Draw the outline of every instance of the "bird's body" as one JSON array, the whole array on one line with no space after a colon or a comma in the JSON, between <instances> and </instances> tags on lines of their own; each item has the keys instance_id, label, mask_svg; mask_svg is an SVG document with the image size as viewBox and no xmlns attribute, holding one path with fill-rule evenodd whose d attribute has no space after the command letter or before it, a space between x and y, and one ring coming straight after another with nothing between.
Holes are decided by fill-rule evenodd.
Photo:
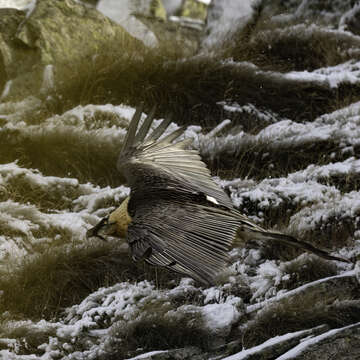
<instances>
[{"instance_id":1,"label":"bird's body","mask_svg":"<svg viewBox=\"0 0 360 360\"><path fill-rule=\"evenodd\" d=\"M246 240L250 239L278 241L305 249L327 259L344 261L348 260L332 256L325 252L285 234L266 230L255 224L236 210L228 196L211 178L210 173L196 150L187 150L188 140L172 142L184 132L182 128L161 139L161 137L171 121L165 120L148 136L153 119L154 109L138 130L138 125L142 111L138 108L131 122L118 162L118 168L126 177L132 192L117 209L88 232L88 236L100 236L113 235L127 238L134 260L144 260L151 264L165 267L169 269L192 277L204 283L213 283L217 275L224 267L228 259L228 253L232 246L235 238L239 236Z\"/></svg>"}]
</instances>

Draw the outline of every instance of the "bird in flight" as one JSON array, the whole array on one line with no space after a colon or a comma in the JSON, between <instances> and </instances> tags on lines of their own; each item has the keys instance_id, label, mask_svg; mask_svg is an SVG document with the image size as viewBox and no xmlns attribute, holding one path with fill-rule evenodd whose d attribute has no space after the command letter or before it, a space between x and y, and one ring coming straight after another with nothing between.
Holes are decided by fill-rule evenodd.
<instances>
[{"instance_id":1,"label":"bird in flight","mask_svg":"<svg viewBox=\"0 0 360 360\"><path fill-rule=\"evenodd\" d=\"M211 178L210 172L202 161L198 152L188 148L192 140L188 139L175 142L184 132L184 127L162 137L171 120L165 119L149 134L155 112L155 107L139 127L143 107L139 107L132 118L117 164L118 170L124 175L131 189L130 196L125 199L120 206L87 232L87 237L97 237L104 239L108 236L126 238L134 261L144 260L151 265L161 266L193 278L205 284L213 284L227 263L229 251L238 237L244 241L253 240L273 240L304 249L326 259L350 262L346 259L331 255L305 242L299 241L293 237L279 232L266 230L255 224L235 209L229 197Z\"/></svg>"}]
</instances>

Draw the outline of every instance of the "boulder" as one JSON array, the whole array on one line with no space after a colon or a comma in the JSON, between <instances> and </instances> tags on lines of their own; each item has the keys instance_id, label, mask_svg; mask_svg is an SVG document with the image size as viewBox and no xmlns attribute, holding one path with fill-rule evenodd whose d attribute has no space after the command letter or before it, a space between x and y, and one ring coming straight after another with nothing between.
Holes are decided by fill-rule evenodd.
<instances>
[{"instance_id":1,"label":"boulder","mask_svg":"<svg viewBox=\"0 0 360 360\"><path fill-rule=\"evenodd\" d=\"M168 21L168 18L174 19L174 12L179 14L182 10L182 0L169 1L127 0L123 0L120 2L116 0L100 0L97 6L98 10L123 27L130 34L141 41L148 47L155 48L159 47L165 49L167 53L178 53L180 49L184 54L191 55L197 51L200 36L198 27L195 29L187 27L180 21L180 17L176 17L178 22Z\"/></svg>"},{"instance_id":2,"label":"boulder","mask_svg":"<svg viewBox=\"0 0 360 360\"><path fill-rule=\"evenodd\" d=\"M135 1L131 0L124 0L120 1L116 0L100 0L97 5L97 10L104 14L112 20L120 25L130 34L144 43L147 47L155 47L159 45L158 39L149 27L138 19L137 16L145 16L152 19L152 23L156 21L156 16L151 16L151 9L154 13L161 12L161 6L158 12L154 3L151 8L149 2L146 4L142 4L143 2L139 0ZM164 20L161 15L159 19Z\"/></svg>"},{"instance_id":3,"label":"boulder","mask_svg":"<svg viewBox=\"0 0 360 360\"><path fill-rule=\"evenodd\" d=\"M197 19L201 21L205 21L207 17L207 10L209 1L191 0L184 0L182 9L181 16L194 19Z\"/></svg>"},{"instance_id":4,"label":"boulder","mask_svg":"<svg viewBox=\"0 0 360 360\"><path fill-rule=\"evenodd\" d=\"M34 6L22 10L12 9L0 9L0 93L2 98L21 99L29 95L39 94L43 90L46 94L71 87L73 78L78 80L84 66L93 66L92 71L98 72L96 59L98 55L110 54L116 59L124 54L140 50L143 46L140 42L132 37L120 26L113 22L93 8L72 0L60 1L38 0Z\"/></svg>"}]
</instances>

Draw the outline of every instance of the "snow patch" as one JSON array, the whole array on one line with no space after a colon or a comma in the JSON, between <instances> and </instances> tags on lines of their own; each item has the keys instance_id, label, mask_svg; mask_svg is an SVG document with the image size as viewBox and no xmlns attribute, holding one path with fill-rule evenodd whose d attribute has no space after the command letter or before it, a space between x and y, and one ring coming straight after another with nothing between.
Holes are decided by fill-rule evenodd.
<instances>
[{"instance_id":1,"label":"snow patch","mask_svg":"<svg viewBox=\"0 0 360 360\"><path fill-rule=\"evenodd\" d=\"M296 358L303 353L309 348L313 345L327 338L332 337L348 329L350 329L355 328L360 326L360 322L347 326L341 328L333 329L323 334L313 337L304 340L295 347L284 354L277 358L277 360L283 360L292 359Z\"/></svg>"}]
</instances>

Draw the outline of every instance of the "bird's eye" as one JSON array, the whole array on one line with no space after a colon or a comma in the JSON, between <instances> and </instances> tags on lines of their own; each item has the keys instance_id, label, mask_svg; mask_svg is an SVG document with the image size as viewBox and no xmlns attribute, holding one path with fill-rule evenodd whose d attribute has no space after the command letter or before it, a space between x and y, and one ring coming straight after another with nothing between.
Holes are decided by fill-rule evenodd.
<instances>
[{"instance_id":1,"label":"bird's eye","mask_svg":"<svg viewBox=\"0 0 360 360\"><path fill-rule=\"evenodd\" d=\"M106 218L103 218L101 222L103 226L104 225L107 225L108 223L108 217L104 217Z\"/></svg>"}]
</instances>

